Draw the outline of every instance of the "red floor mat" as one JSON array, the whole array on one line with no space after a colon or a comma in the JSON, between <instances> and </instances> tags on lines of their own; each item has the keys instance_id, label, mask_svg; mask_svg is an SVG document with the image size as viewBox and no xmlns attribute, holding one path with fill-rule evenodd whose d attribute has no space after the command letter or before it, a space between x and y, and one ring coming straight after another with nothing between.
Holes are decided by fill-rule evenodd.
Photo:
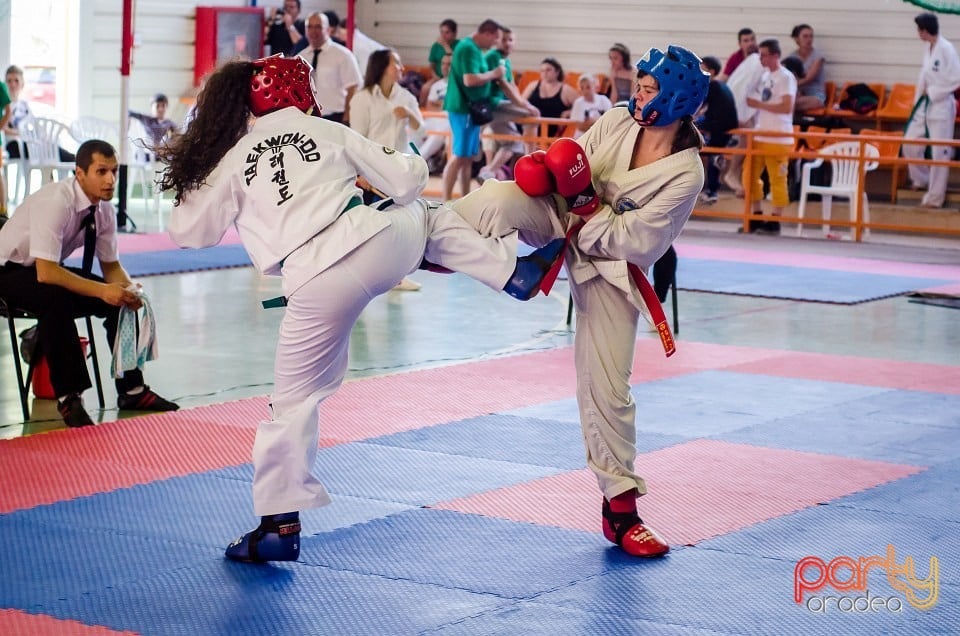
<instances>
[{"instance_id":1,"label":"red floor mat","mask_svg":"<svg viewBox=\"0 0 960 636\"><path fill-rule=\"evenodd\" d=\"M257 424L268 415L268 398L262 397L122 420L95 427L59 431L0 442L0 479L5 486L0 496L0 511L4 512L176 476L247 463ZM575 396L573 349L566 348L365 379L349 382L321 406L321 446L355 441ZM960 368L935 365L679 342L677 355L666 361L656 338L638 340L633 383L717 368L753 373L952 393L960 393Z\"/></svg>"},{"instance_id":2,"label":"red floor mat","mask_svg":"<svg viewBox=\"0 0 960 636\"><path fill-rule=\"evenodd\" d=\"M48 634L52 636L94 636L123 635L134 636L136 632L125 631L119 632L100 626L90 626L71 620L61 620L48 616L31 614L17 610L0 609L0 634L7 636L42 636Z\"/></svg>"},{"instance_id":3,"label":"red floor mat","mask_svg":"<svg viewBox=\"0 0 960 636\"><path fill-rule=\"evenodd\" d=\"M761 360L726 366L727 370L783 377L790 377L909 390L926 391L948 394L960 394L960 367L930 364L800 352L777 352Z\"/></svg>"},{"instance_id":4,"label":"red floor mat","mask_svg":"<svg viewBox=\"0 0 960 636\"><path fill-rule=\"evenodd\" d=\"M672 544L691 544L922 471L917 467L705 440L697 440L641 455L636 460L637 471L647 479L648 494L639 499L640 515ZM593 532L600 532L601 498L594 475L585 469L435 505L439 508Z\"/></svg>"}]
</instances>

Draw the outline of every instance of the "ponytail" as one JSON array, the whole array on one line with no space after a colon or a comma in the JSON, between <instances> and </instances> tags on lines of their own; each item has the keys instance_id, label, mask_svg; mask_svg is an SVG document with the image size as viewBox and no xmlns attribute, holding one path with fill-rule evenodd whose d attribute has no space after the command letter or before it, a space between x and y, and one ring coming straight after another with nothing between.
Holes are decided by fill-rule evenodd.
<instances>
[{"instance_id":1,"label":"ponytail","mask_svg":"<svg viewBox=\"0 0 960 636\"><path fill-rule=\"evenodd\" d=\"M696 126L693 122L692 116L688 115L681 118L679 127L675 136L671 150L671 155L686 149L694 147L699 150L703 148L704 142L702 135Z\"/></svg>"}]
</instances>

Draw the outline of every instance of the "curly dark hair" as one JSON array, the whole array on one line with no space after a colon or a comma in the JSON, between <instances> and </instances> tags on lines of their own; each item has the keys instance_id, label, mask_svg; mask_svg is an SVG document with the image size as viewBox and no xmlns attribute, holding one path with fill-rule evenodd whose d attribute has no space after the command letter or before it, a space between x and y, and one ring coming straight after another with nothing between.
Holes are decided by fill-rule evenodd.
<instances>
[{"instance_id":1,"label":"curly dark hair","mask_svg":"<svg viewBox=\"0 0 960 636\"><path fill-rule=\"evenodd\" d=\"M198 189L224 156L247 131L251 114L249 102L250 81L255 72L253 63L244 61L235 61L227 63L210 75L197 98L195 116L183 134L174 136L157 148L158 157L166 166L159 182L161 189L175 191L174 205L179 204L188 192Z\"/></svg>"}]
</instances>

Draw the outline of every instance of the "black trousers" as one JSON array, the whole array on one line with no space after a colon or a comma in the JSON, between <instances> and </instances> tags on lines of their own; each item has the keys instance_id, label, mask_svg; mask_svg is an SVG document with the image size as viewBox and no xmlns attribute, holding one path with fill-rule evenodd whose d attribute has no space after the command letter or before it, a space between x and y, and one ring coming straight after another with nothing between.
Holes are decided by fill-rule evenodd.
<instances>
[{"instance_id":1,"label":"black trousers","mask_svg":"<svg viewBox=\"0 0 960 636\"><path fill-rule=\"evenodd\" d=\"M711 195L716 195L720 187L720 170L715 161L718 155L706 155L707 160L706 181L706 192ZM724 133L715 133L710 135L710 139L705 145L706 147L727 148L731 139L731 135ZM726 158L726 155L720 155Z\"/></svg>"},{"instance_id":2,"label":"black trousers","mask_svg":"<svg viewBox=\"0 0 960 636\"><path fill-rule=\"evenodd\" d=\"M678 260L675 250L671 245L661 258L656 261L653 267L653 285L657 296L661 303L666 301L667 295L671 285L673 285L675 280Z\"/></svg>"},{"instance_id":3,"label":"black trousers","mask_svg":"<svg viewBox=\"0 0 960 636\"><path fill-rule=\"evenodd\" d=\"M9 141L6 146L9 159L20 159L20 145L13 141ZM59 160L63 162L75 162L75 155L67 151L61 147L58 148L59 156ZM25 149L27 156L24 158L29 158L29 152Z\"/></svg>"},{"instance_id":4,"label":"black trousers","mask_svg":"<svg viewBox=\"0 0 960 636\"><path fill-rule=\"evenodd\" d=\"M102 318L109 345L112 349L118 325L119 309L99 299L77 294L57 285L38 283L36 268L8 264L0 268L0 296L11 306L31 312L37 316L37 344L48 363L51 384L58 397L73 393L80 393L92 386L75 322L76 318L91 315ZM143 385L142 372L136 368L115 381L118 394ZM102 277L91 274L84 275L79 268L67 267L74 273L103 283Z\"/></svg>"}]
</instances>

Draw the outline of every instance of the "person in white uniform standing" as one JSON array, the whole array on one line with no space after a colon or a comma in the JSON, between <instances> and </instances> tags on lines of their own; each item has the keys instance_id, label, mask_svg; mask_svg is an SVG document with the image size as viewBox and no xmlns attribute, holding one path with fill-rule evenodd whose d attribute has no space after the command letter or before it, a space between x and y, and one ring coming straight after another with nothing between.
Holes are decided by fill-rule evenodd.
<instances>
[{"instance_id":1,"label":"person in white uniform standing","mask_svg":"<svg viewBox=\"0 0 960 636\"><path fill-rule=\"evenodd\" d=\"M404 68L397 52L384 48L373 52L369 57L365 73L363 87L355 93L351 102L351 114L350 127L367 138L383 146L402 152L407 152L411 150L408 128L418 132L424 125L418 101L412 93L398 83ZM422 285L409 278L404 278L393 288L398 291L418 291ZM379 198L372 190L364 189L364 203L370 203ZM361 187L365 187L365 183L361 178Z\"/></svg>"},{"instance_id":2,"label":"person in white uniform standing","mask_svg":"<svg viewBox=\"0 0 960 636\"><path fill-rule=\"evenodd\" d=\"M271 420L260 423L253 450L253 501L261 525L227 546L227 558L250 562L296 560L300 547L299 511L329 504L328 492L313 474L319 439L318 405L341 385L346 371L350 332L364 306L425 262L468 274L495 289L525 300L535 294L545 267L536 253L518 260L510 243L497 237L483 238L451 209L418 198L429 179L425 160L373 142L347 127L322 119L310 85L310 67L301 59L276 56L251 62L230 61L210 76L197 100L197 114L185 132L159 150L165 166L161 182L176 194L168 232L180 246L197 248L217 244L229 227L235 226L255 268L267 275L282 276L285 310L277 346ZM363 205L356 179L361 174L377 189L389 197L376 208Z\"/></svg>"},{"instance_id":3,"label":"person in white uniform standing","mask_svg":"<svg viewBox=\"0 0 960 636\"><path fill-rule=\"evenodd\" d=\"M905 139L953 140L957 105L954 93L960 85L960 59L953 44L940 35L938 19L933 13L922 13L915 17L919 38L925 43L923 59L916 87L915 104L904 134ZM927 190L920 205L930 208L941 208L945 201L950 168L946 166L931 166L910 163L907 168L914 187ZM902 150L904 157L916 159L923 158L945 161L951 160L954 148L947 145L924 145L904 143Z\"/></svg>"},{"instance_id":4,"label":"person in white uniform standing","mask_svg":"<svg viewBox=\"0 0 960 636\"><path fill-rule=\"evenodd\" d=\"M693 210L705 178L698 152L704 142L692 119L706 96L710 77L700 69L700 58L680 46L670 46L666 52L651 48L639 62L637 86L628 107L616 107L605 113L577 140L559 139L547 150L520 157L515 169L516 182L488 181L453 206L484 236L518 236L531 245L568 244L564 252L577 318L575 342L578 405L589 467L594 473L603 496L601 511L603 536L633 556L652 557L666 553L670 546L639 518L636 499L647 491L644 481L635 471L636 445L636 406L629 390L639 316L644 307L659 309L645 293L649 285L638 270L650 268L673 244ZM666 349L669 331L660 309L657 323Z\"/></svg>"},{"instance_id":5,"label":"person in white uniform standing","mask_svg":"<svg viewBox=\"0 0 960 636\"><path fill-rule=\"evenodd\" d=\"M374 142L401 152L410 152L407 126L416 131L424 125L417 98L399 83L403 68L399 55L391 49L380 49L371 54L366 70L362 89L355 93L352 102L350 127Z\"/></svg>"}]
</instances>

